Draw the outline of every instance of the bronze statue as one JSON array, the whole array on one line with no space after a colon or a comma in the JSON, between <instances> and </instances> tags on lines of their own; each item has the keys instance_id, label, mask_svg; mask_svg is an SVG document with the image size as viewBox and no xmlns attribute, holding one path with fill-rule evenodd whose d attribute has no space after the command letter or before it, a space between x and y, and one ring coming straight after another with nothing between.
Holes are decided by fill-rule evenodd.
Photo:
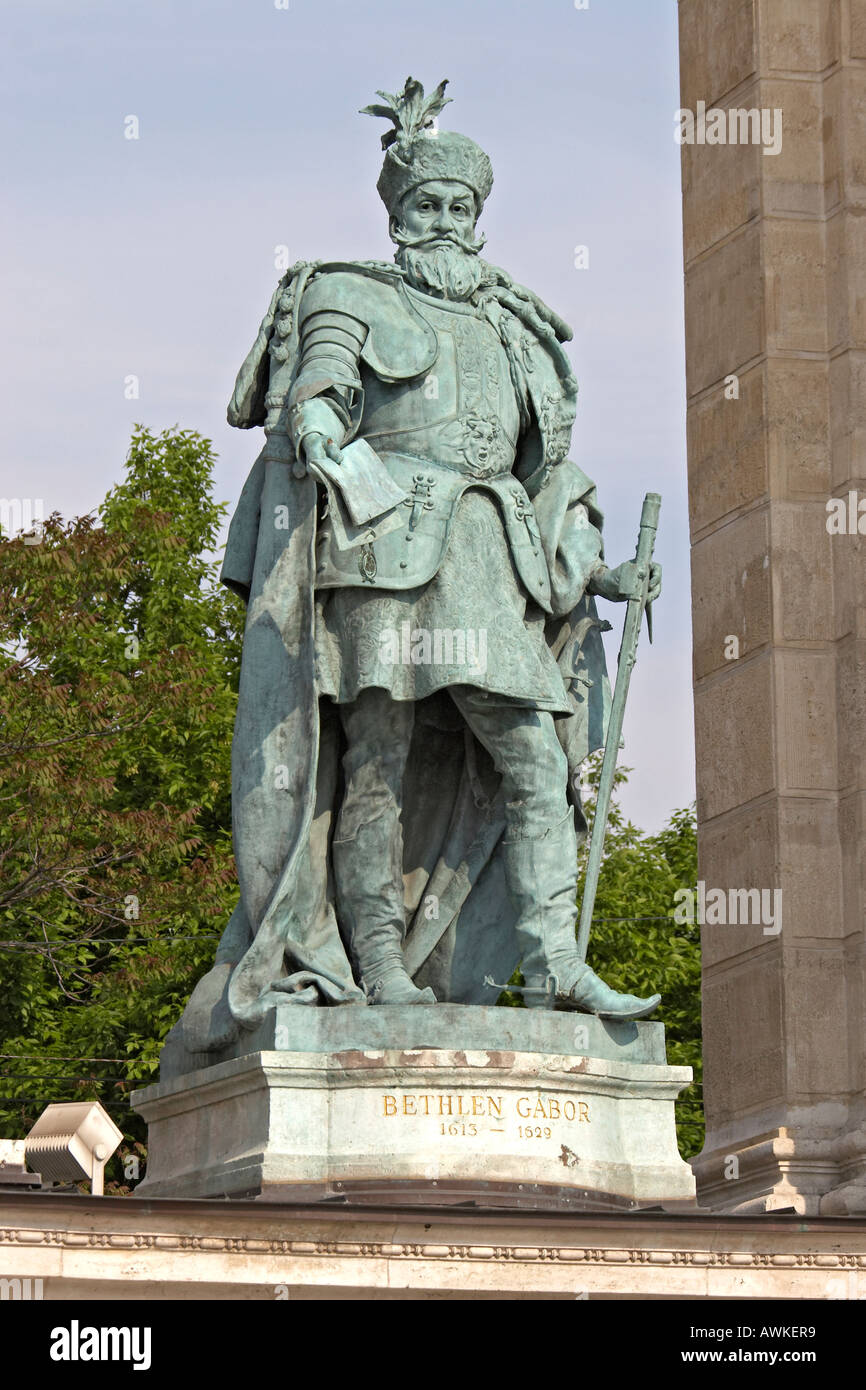
<instances>
[{"instance_id":1,"label":"bronze statue","mask_svg":"<svg viewBox=\"0 0 866 1390\"><path fill-rule=\"evenodd\" d=\"M264 425L267 442L246 483L229 534L222 577L249 603L232 765L234 830L241 897L210 974L197 988L184 1019L191 1046L214 1049L241 1027L253 1027L277 1004L490 1003L521 961L528 1004L637 1019L659 1003L613 992L586 965L575 942L577 836L585 833L577 772L586 755L603 745L609 694L595 598L654 600L660 589L660 567L604 564L599 506L592 481L567 457L578 389L562 344L572 332L537 296L481 257L477 223L494 180L488 155L464 135L437 130L445 82L429 98L411 77L402 93L366 110L391 121L379 187L397 249L394 261L301 262L283 276L235 387L228 420L241 429Z\"/></svg>"}]
</instances>

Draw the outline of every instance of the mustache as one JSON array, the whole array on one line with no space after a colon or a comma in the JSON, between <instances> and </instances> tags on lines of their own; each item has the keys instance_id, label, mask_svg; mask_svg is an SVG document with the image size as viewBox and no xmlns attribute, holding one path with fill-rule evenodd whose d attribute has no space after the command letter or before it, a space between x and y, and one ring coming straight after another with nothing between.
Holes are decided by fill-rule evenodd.
<instances>
[{"instance_id":1,"label":"mustache","mask_svg":"<svg viewBox=\"0 0 866 1390\"><path fill-rule=\"evenodd\" d=\"M472 236L465 237L454 231L446 233L431 231L417 237L407 236L398 226L391 234L392 240L402 250L422 249L437 243L449 243L469 254L479 254L486 243L486 234L477 239Z\"/></svg>"}]
</instances>

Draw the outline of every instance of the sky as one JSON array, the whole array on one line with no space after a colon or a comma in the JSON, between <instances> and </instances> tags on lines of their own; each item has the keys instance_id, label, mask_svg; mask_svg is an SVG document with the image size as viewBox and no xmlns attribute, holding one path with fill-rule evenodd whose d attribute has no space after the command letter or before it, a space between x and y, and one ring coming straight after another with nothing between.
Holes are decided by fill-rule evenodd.
<instances>
[{"instance_id":1,"label":"sky","mask_svg":"<svg viewBox=\"0 0 866 1390\"><path fill-rule=\"evenodd\" d=\"M489 237L483 255L532 288L575 328L569 350L581 390L571 456L596 482L605 516L606 558L612 565L633 555L643 495L651 489L664 497L656 555L664 567L664 590L654 612L654 646L642 639L629 697L621 762L632 769L621 803L635 823L654 831L694 796L679 146L672 136L679 99L676 0L521 0L440 0L436 5L380 0L5 0L2 12L2 175L6 196L0 280L4 319L0 494L41 500L44 513L86 514L120 478L133 424L194 429L212 440L218 456L216 498L234 504L264 437L228 427L224 411L277 279L278 247L294 259L391 259L386 213L375 191L385 123L357 113L382 89L396 93L410 74L430 89L447 76L451 98L438 124L471 135L490 155L496 181L478 227ZM625 607L600 604L615 628L606 641L613 676ZM130 376L138 379L138 399L128 399Z\"/></svg>"}]
</instances>

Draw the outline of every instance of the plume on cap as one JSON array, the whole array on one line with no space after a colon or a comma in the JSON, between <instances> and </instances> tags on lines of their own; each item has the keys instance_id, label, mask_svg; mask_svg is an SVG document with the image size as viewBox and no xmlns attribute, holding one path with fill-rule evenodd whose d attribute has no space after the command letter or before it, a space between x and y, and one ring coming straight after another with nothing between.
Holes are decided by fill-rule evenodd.
<instances>
[{"instance_id":1,"label":"plume on cap","mask_svg":"<svg viewBox=\"0 0 866 1390\"><path fill-rule=\"evenodd\" d=\"M424 182L441 179L457 180L467 185L474 193L479 214L492 186L493 174L489 158L472 139L454 132L439 132L434 125L435 116L452 100L444 96L447 80L443 80L429 97L425 98L422 84L409 76L401 94L377 93L386 105L373 104L362 109L362 113L389 119L393 127L380 138L386 154L377 188L389 212L395 212L405 194Z\"/></svg>"}]
</instances>

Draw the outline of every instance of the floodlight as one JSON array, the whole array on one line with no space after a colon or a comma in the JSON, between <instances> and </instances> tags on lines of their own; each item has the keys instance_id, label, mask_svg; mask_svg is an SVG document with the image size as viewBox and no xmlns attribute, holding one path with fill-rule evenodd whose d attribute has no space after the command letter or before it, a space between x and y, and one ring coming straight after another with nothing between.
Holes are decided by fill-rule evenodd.
<instances>
[{"instance_id":1,"label":"floodlight","mask_svg":"<svg viewBox=\"0 0 866 1390\"><path fill-rule=\"evenodd\" d=\"M121 1143L123 1136L100 1103L91 1102L55 1103L48 1106L24 1140L26 1161L30 1167L40 1171L44 1181L78 1181L83 1178L90 1180L92 1195L104 1195L104 1166Z\"/></svg>"}]
</instances>

